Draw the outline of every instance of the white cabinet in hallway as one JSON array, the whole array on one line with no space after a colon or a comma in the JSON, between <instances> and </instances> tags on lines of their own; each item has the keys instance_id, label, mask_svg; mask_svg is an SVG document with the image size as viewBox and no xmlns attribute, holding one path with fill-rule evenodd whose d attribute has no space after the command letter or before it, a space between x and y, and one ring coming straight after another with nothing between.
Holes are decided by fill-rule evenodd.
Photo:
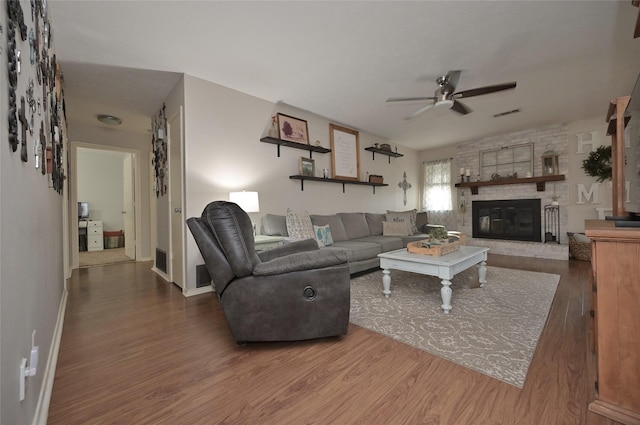
<instances>
[{"instance_id":1,"label":"white cabinet in hallway","mask_svg":"<svg viewBox=\"0 0 640 425\"><path fill-rule=\"evenodd\" d=\"M87 251L99 251L104 249L103 230L103 221L99 220L88 220L87 223Z\"/></svg>"}]
</instances>

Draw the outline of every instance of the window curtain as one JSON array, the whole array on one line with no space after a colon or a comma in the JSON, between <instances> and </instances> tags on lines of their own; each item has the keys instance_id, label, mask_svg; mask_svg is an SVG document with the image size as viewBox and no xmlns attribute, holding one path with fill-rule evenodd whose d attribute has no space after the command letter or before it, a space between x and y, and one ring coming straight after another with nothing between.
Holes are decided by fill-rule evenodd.
<instances>
[{"instance_id":1,"label":"window curtain","mask_svg":"<svg viewBox=\"0 0 640 425\"><path fill-rule=\"evenodd\" d=\"M452 159L423 162L424 179L423 186L422 209L427 211L428 219L429 223L443 225L449 229L455 229L456 223L456 217L453 209L451 167Z\"/></svg>"}]
</instances>

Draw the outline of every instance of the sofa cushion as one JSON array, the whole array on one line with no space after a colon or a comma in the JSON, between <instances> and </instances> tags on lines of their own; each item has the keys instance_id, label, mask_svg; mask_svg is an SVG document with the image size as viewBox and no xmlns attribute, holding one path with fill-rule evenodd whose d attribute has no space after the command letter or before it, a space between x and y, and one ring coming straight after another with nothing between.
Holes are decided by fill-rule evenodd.
<instances>
[{"instance_id":1,"label":"sofa cushion","mask_svg":"<svg viewBox=\"0 0 640 425\"><path fill-rule=\"evenodd\" d=\"M314 225L313 228L314 228L315 238L317 241L319 246L322 247L329 246L333 244L333 240L331 230L329 225L320 226Z\"/></svg>"},{"instance_id":2,"label":"sofa cushion","mask_svg":"<svg viewBox=\"0 0 640 425\"><path fill-rule=\"evenodd\" d=\"M383 236L408 236L410 232L410 222L398 221L395 222L389 221L382 222L383 226Z\"/></svg>"},{"instance_id":3,"label":"sofa cushion","mask_svg":"<svg viewBox=\"0 0 640 425\"><path fill-rule=\"evenodd\" d=\"M311 215L311 220L314 225L320 226L329 225L331 230L332 236L334 243L336 242L348 240L347 234L341 218L340 216L336 215Z\"/></svg>"},{"instance_id":4,"label":"sofa cushion","mask_svg":"<svg viewBox=\"0 0 640 425\"><path fill-rule=\"evenodd\" d=\"M345 240L347 241L334 242L334 244L328 247L322 249L332 250L334 249L343 250L347 253L348 261L356 261L367 260L375 257L382 252L380 245L375 243Z\"/></svg>"},{"instance_id":5,"label":"sofa cushion","mask_svg":"<svg viewBox=\"0 0 640 425\"><path fill-rule=\"evenodd\" d=\"M262 217L262 234L274 236L279 236L288 237L286 222L286 216L283 215L267 214Z\"/></svg>"},{"instance_id":6,"label":"sofa cushion","mask_svg":"<svg viewBox=\"0 0 640 425\"><path fill-rule=\"evenodd\" d=\"M395 211L387 210L386 219L388 221L409 221L411 225L409 234L418 233L418 230L416 226L416 221L417 209L405 211Z\"/></svg>"},{"instance_id":7,"label":"sofa cushion","mask_svg":"<svg viewBox=\"0 0 640 425\"><path fill-rule=\"evenodd\" d=\"M401 249L406 246L403 242L403 238L399 237L381 236L367 236L369 237L360 238L354 241L359 242L367 242L379 244L381 246L382 252L386 252L399 249Z\"/></svg>"},{"instance_id":8,"label":"sofa cushion","mask_svg":"<svg viewBox=\"0 0 640 425\"><path fill-rule=\"evenodd\" d=\"M424 211L422 212L418 212L416 215L416 225L417 231L422 233L426 233L425 230L424 225L425 227L428 223L428 218L427 213L428 212Z\"/></svg>"},{"instance_id":9,"label":"sofa cushion","mask_svg":"<svg viewBox=\"0 0 640 425\"><path fill-rule=\"evenodd\" d=\"M368 224L364 213L337 213L341 218L347 234L348 240L370 236L370 232Z\"/></svg>"},{"instance_id":10,"label":"sofa cushion","mask_svg":"<svg viewBox=\"0 0 640 425\"><path fill-rule=\"evenodd\" d=\"M288 209L286 219L286 226L289 237L300 239L314 238L313 226L310 218L308 212L300 213L296 213Z\"/></svg>"},{"instance_id":11,"label":"sofa cushion","mask_svg":"<svg viewBox=\"0 0 640 425\"><path fill-rule=\"evenodd\" d=\"M385 214L365 213L365 216L369 227L370 235L373 236L378 236L383 234L383 227L382 222L386 220Z\"/></svg>"}]
</instances>

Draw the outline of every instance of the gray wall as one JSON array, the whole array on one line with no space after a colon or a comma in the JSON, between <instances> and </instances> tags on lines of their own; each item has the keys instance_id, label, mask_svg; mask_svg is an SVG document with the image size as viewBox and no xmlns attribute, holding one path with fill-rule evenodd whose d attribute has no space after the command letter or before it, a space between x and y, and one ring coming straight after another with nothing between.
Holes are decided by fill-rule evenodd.
<instances>
[{"instance_id":1,"label":"gray wall","mask_svg":"<svg viewBox=\"0 0 640 425\"><path fill-rule=\"evenodd\" d=\"M64 289L63 218L63 203L67 196L67 187L61 195L49 187L48 176L44 176L34 166L33 148L37 131L32 137L27 131L28 163L21 162L20 151L12 152L9 147L7 127L8 106L6 36L6 7L0 7L0 22L4 27L2 47L4 52L0 57L0 79L3 83L0 92L0 116L2 120L0 135L0 372L0 424L30 424L34 418L45 373L45 366L52 347L52 340ZM32 342L32 334L35 330L35 344L39 346L39 362L36 376L28 378L25 401L19 402L19 366L22 358L29 358ZM29 62L29 43L21 41L17 34L17 46L22 52L22 70L18 78L18 108L20 104L20 96L25 93L29 78L37 81L35 69ZM32 25L29 0L20 1L28 27ZM36 129L40 127L40 122L45 116L35 116ZM35 92L41 95L42 87L36 83ZM48 54L53 57L54 50Z\"/></svg>"}]
</instances>

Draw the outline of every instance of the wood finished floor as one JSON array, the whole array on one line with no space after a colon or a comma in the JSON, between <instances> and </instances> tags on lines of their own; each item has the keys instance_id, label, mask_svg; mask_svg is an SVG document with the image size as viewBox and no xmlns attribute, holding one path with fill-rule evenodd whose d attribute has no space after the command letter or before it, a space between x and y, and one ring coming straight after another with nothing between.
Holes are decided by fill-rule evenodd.
<instances>
[{"instance_id":1,"label":"wood finished floor","mask_svg":"<svg viewBox=\"0 0 640 425\"><path fill-rule=\"evenodd\" d=\"M151 263L126 263L75 270L69 283L69 295L48 420L48 425L101 424L279 424L342 424L541 425L564 424L608 425L617 423L587 411L593 380L592 356L587 355L587 323L590 262L560 261L490 255L488 265L561 274L560 283L523 390L351 324L347 337L292 343L260 343L237 347L231 337L215 294L205 294L184 299L180 290L150 272Z\"/></svg>"}]
</instances>

